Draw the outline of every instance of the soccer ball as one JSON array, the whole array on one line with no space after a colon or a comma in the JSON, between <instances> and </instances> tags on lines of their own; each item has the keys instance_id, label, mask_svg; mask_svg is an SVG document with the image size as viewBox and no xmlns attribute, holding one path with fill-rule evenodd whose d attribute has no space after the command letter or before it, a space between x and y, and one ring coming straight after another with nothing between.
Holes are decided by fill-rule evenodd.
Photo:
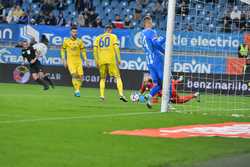
<instances>
[{"instance_id":1,"label":"soccer ball","mask_svg":"<svg viewBox=\"0 0 250 167\"><path fill-rule=\"evenodd\" d=\"M139 102L144 103L145 101L145 96L144 95L140 95L139 98Z\"/></svg>"},{"instance_id":2,"label":"soccer ball","mask_svg":"<svg viewBox=\"0 0 250 167\"><path fill-rule=\"evenodd\" d=\"M131 101L134 102L138 102L140 97L139 93L137 92L132 92L130 96Z\"/></svg>"}]
</instances>

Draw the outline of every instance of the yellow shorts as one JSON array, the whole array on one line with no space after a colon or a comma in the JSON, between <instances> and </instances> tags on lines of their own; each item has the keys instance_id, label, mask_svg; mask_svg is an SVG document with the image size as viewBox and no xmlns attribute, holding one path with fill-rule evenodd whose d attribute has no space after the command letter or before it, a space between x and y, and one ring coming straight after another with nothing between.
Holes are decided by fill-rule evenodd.
<instances>
[{"instance_id":1,"label":"yellow shorts","mask_svg":"<svg viewBox=\"0 0 250 167\"><path fill-rule=\"evenodd\" d=\"M68 69L71 75L74 74L82 76L83 74L83 70L82 63L73 63L75 64L72 63L68 63Z\"/></svg>"},{"instance_id":2,"label":"yellow shorts","mask_svg":"<svg viewBox=\"0 0 250 167\"><path fill-rule=\"evenodd\" d=\"M99 70L101 79L102 78L106 78L106 75L109 74L109 76L118 77L120 77L120 73L118 68L116 64L102 64L101 66L100 64Z\"/></svg>"}]
</instances>

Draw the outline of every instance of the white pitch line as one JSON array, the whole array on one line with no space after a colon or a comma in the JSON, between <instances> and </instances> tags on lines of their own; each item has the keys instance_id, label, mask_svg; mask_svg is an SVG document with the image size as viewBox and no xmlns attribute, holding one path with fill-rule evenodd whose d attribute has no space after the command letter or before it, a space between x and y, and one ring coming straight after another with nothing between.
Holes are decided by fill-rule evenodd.
<instances>
[{"instance_id":1,"label":"white pitch line","mask_svg":"<svg viewBox=\"0 0 250 167\"><path fill-rule=\"evenodd\" d=\"M25 117L23 115L19 115L9 114L0 114L0 117ZM29 115L29 117L36 117L38 116L33 116Z\"/></svg>"},{"instance_id":2,"label":"white pitch line","mask_svg":"<svg viewBox=\"0 0 250 167\"><path fill-rule=\"evenodd\" d=\"M236 109L238 108L234 109L232 109L230 110L237 111L249 111L249 109L245 108L239 109L241 108Z\"/></svg>"},{"instance_id":3,"label":"white pitch line","mask_svg":"<svg viewBox=\"0 0 250 167\"><path fill-rule=\"evenodd\" d=\"M127 113L113 114L97 115L83 116L67 117L55 117L45 118L29 119L12 120L0 121L0 124L4 124L21 123L36 122L49 121L54 121L65 120L82 119L99 118L113 117L126 116L133 116L140 115L157 114L161 114L161 112L143 112L138 113L138 112L136 113Z\"/></svg>"}]
</instances>

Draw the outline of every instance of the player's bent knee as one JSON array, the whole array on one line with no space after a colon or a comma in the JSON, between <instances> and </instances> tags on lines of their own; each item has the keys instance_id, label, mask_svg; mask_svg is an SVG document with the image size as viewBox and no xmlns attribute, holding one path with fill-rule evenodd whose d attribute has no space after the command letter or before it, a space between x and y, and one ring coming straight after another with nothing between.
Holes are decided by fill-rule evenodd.
<instances>
[{"instance_id":1,"label":"player's bent knee","mask_svg":"<svg viewBox=\"0 0 250 167\"><path fill-rule=\"evenodd\" d=\"M101 81L102 80L105 80L106 79L106 75L104 78L104 76L100 76Z\"/></svg>"},{"instance_id":2,"label":"player's bent knee","mask_svg":"<svg viewBox=\"0 0 250 167\"><path fill-rule=\"evenodd\" d=\"M36 80L40 77L36 74L32 74L33 81L34 80Z\"/></svg>"},{"instance_id":3,"label":"player's bent knee","mask_svg":"<svg viewBox=\"0 0 250 167\"><path fill-rule=\"evenodd\" d=\"M79 76L76 78L81 79L83 78L83 75L77 75Z\"/></svg>"},{"instance_id":4,"label":"player's bent knee","mask_svg":"<svg viewBox=\"0 0 250 167\"><path fill-rule=\"evenodd\" d=\"M40 79L44 77L45 76L43 72L39 72L38 75L38 76Z\"/></svg>"},{"instance_id":5,"label":"player's bent knee","mask_svg":"<svg viewBox=\"0 0 250 167\"><path fill-rule=\"evenodd\" d=\"M121 80L121 77L119 76L115 76L113 77L117 80Z\"/></svg>"},{"instance_id":6,"label":"player's bent knee","mask_svg":"<svg viewBox=\"0 0 250 167\"><path fill-rule=\"evenodd\" d=\"M71 75L73 79L74 77L74 79L78 78L78 75L76 73L72 73Z\"/></svg>"}]
</instances>

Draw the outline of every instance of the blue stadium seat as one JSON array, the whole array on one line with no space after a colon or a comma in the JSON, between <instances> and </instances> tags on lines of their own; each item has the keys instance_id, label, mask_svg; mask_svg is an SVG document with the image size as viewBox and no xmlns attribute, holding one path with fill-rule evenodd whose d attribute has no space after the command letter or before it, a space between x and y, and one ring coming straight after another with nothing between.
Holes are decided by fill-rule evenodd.
<instances>
[{"instance_id":1,"label":"blue stadium seat","mask_svg":"<svg viewBox=\"0 0 250 167\"><path fill-rule=\"evenodd\" d=\"M175 19L176 22L181 23L182 21L182 16L176 16Z\"/></svg>"},{"instance_id":2,"label":"blue stadium seat","mask_svg":"<svg viewBox=\"0 0 250 167\"><path fill-rule=\"evenodd\" d=\"M160 23L159 28L163 30L166 29L166 24L161 24Z\"/></svg>"},{"instance_id":3,"label":"blue stadium seat","mask_svg":"<svg viewBox=\"0 0 250 167\"><path fill-rule=\"evenodd\" d=\"M133 15L131 14L129 15L128 15L130 20L134 19L133 18Z\"/></svg>"},{"instance_id":4,"label":"blue stadium seat","mask_svg":"<svg viewBox=\"0 0 250 167\"><path fill-rule=\"evenodd\" d=\"M110 5L108 0L103 0L101 4L104 8L109 6Z\"/></svg>"},{"instance_id":5,"label":"blue stadium seat","mask_svg":"<svg viewBox=\"0 0 250 167\"><path fill-rule=\"evenodd\" d=\"M103 12L103 8L101 6L97 6L95 10L97 14L98 13L100 16Z\"/></svg>"},{"instance_id":6,"label":"blue stadium seat","mask_svg":"<svg viewBox=\"0 0 250 167\"><path fill-rule=\"evenodd\" d=\"M125 13L125 15L131 15L133 12L134 11L129 8L127 8L123 10Z\"/></svg>"},{"instance_id":7,"label":"blue stadium seat","mask_svg":"<svg viewBox=\"0 0 250 167\"><path fill-rule=\"evenodd\" d=\"M147 9L149 8L145 8L142 12L142 14L143 16L151 12Z\"/></svg>"},{"instance_id":8,"label":"blue stadium seat","mask_svg":"<svg viewBox=\"0 0 250 167\"><path fill-rule=\"evenodd\" d=\"M75 9L75 5L74 4L70 4L68 7L68 8L70 11L74 11Z\"/></svg>"},{"instance_id":9,"label":"blue stadium seat","mask_svg":"<svg viewBox=\"0 0 250 167\"><path fill-rule=\"evenodd\" d=\"M107 14L111 12L113 10L108 6L104 9L104 13Z\"/></svg>"},{"instance_id":10,"label":"blue stadium seat","mask_svg":"<svg viewBox=\"0 0 250 167\"><path fill-rule=\"evenodd\" d=\"M29 4L28 3L24 3L22 6L22 8L25 12L26 11L29 9Z\"/></svg>"},{"instance_id":11,"label":"blue stadium seat","mask_svg":"<svg viewBox=\"0 0 250 167\"><path fill-rule=\"evenodd\" d=\"M196 5L196 10L202 10L203 9L203 5L199 3L197 4Z\"/></svg>"},{"instance_id":12,"label":"blue stadium seat","mask_svg":"<svg viewBox=\"0 0 250 167\"><path fill-rule=\"evenodd\" d=\"M196 24L196 25L193 29L196 31L202 31L202 25L200 24Z\"/></svg>"},{"instance_id":13,"label":"blue stadium seat","mask_svg":"<svg viewBox=\"0 0 250 167\"><path fill-rule=\"evenodd\" d=\"M147 7L148 8L153 9L155 6L155 2L152 2L148 4Z\"/></svg>"},{"instance_id":14,"label":"blue stadium seat","mask_svg":"<svg viewBox=\"0 0 250 167\"><path fill-rule=\"evenodd\" d=\"M54 16L58 16L59 15L59 11L57 10L53 10L52 12Z\"/></svg>"},{"instance_id":15,"label":"blue stadium seat","mask_svg":"<svg viewBox=\"0 0 250 167\"><path fill-rule=\"evenodd\" d=\"M73 0L67 0L67 4L69 5L70 4L75 4L71 1Z\"/></svg>"},{"instance_id":16,"label":"blue stadium seat","mask_svg":"<svg viewBox=\"0 0 250 167\"><path fill-rule=\"evenodd\" d=\"M39 7L38 6L37 4L32 4L32 9L35 10Z\"/></svg>"},{"instance_id":17,"label":"blue stadium seat","mask_svg":"<svg viewBox=\"0 0 250 167\"><path fill-rule=\"evenodd\" d=\"M216 6L212 3L207 3L205 6L205 10L212 11L214 10L214 6Z\"/></svg>"},{"instance_id":18,"label":"blue stadium seat","mask_svg":"<svg viewBox=\"0 0 250 167\"><path fill-rule=\"evenodd\" d=\"M189 9L189 15L194 16L196 16L196 10L195 9L191 9L190 11Z\"/></svg>"},{"instance_id":19,"label":"blue stadium seat","mask_svg":"<svg viewBox=\"0 0 250 167\"><path fill-rule=\"evenodd\" d=\"M137 27L139 24L139 22L137 21L132 21L132 25L133 27Z\"/></svg>"},{"instance_id":20,"label":"blue stadium seat","mask_svg":"<svg viewBox=\"0 0 250 167\"><path fill-rule=\"evenodd\" d=\"M210 23L212 24L209 24L209 32L214 32L215 31L215 27L214 24Z\"/></svg>"},{"instance_id":21,"label":"blue stadium seat","mask_svg":"<svg viewBox=\"0 0 250 167\"><path fill-rule=\"evenodd\" d=\"M128 2L126 1L122 1L120 4L121 7L123 8L127 8L128 6Z\"/></svg>"},{"instance_id":22,"label":"blue stadium seat","mask_svg":"<svg viewBox=\"0 0 250 167\"><path fill-rule=\"evenodd\" d=\"M113 12L111 12L107 14L108 18L109 19L114 20L115 18L115 13Z\"/></svg>"},{"instance_id":23,"label":"blue stadium seat","mask_svg":"<svg viewBox=\"0 0 250 167\"><path fill-rule=\"evenodd\" d=\"M110 4L113 9L114 7L114 9L120 6L119 2L116 0L111 1L111 4Z\"/></svg>"},{"instance_id":24,"label":"blue stadium seat","mask_svg":"<svg viewBox=\"0 0 250 167\"><path fill-rule=\"evenodd\" d=\"M115 8L112 13L121 15L121 9L119 8Z\"/></svg>"},{"instance_id":25,"label":"blue stadium seat","mask_svg":"<svg viewBox=\"0 0 250 167\"><path fill-rule=\"evenodd\" d=\"M136 7L136 1L131 1L129 4L129 8L131 9L135 9Z\"/></svg>"},{"instance_id":26,"label":"blue stadium seat","mask_svg":"<svg viewBox=\"0 0 250 167\"><path fill-rule=\"evenodd\" d=\"M109 23L108 19L102 19L102 23L103 25L107 25Z\"/></svg>"},{"instance_id":27,"label":"blue stadium seat","mask_svg":"<svg viewBox=\"0 0 250 167\"><path fill-rule=\"evenodd\" d=\"M135 27L134 29L137 31L141 31L143 29L140 27Z\"/></svg>"},{"instance_id":28,"label":"blue stadium seat","mask_svg":"<svg viewBox=\"0 0 250 167\"><path fill-rule=\"evenodd\" d=\"M99 0L93 0L93 6L97 7L101 6L101 1Z\"/></svg>"}]
</instances>

